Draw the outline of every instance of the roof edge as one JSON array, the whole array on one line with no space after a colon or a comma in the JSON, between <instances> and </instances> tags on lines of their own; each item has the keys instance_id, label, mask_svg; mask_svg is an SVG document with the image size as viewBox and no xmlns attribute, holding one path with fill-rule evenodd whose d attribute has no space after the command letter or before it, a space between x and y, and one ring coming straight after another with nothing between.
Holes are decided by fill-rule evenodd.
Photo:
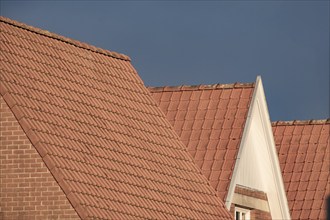
<instances>
[{"instance_id":1,"label":"roof edge","mask_svg":"<svg viewBox=\"0 0 330 220\"><path fill-rule=\"evenodd\" d=\"M233 171L232 171L230 183L228 188L226 197L225 198L225 205L229 211L232 203L234 193L236 186L237 173L239 168L240 160L242 153L243 149L243 145L245 141L247 138L251 125L251 121L252 109L255 98L257 91L259 82L259 78L257 77L256 83L252 83L254 84L254 89L253 94L250 100L248 111L243 129L243 133L240 142Z\"/></svg>"},{"instance_id":2,"label":"roof edge","mask_svg":"<svg viewBox=\"0 0 330 220\"><path fill-rule=\"evenodd\" d=\"M309 120L300 120L282 121L275 121L271 123L273 127L274 126L279 126L296 125L317 125L326 124L330 124L330 118L326 119L322 119L316 120L313 119Z\"/></svg>"},{"instance_id":3,"label":"roof edge","mask_svg":"<svg viewBox=\"0 0 330 220\"><path fill-rule=\"evenodd\" d=\"M47 151L43 145L42 141L40 139L37 134L32 128L30 124L26 119L25 115L20 109L17 104L17 103L13 97L4 85L0 84L0 94L3 99L13 114L26 136L29 140L31 144L36 150L39 154L42 160L48 169L50 173L54 178L54 179L59 185L65 195L78 215L83 219L87 219L87 212L86 208L83 208L80 202L76 196L72 193L72 189L66 183L60 170L56 167L54 163L49 156Z\"/></svg>"},{"instance_id":4,"label":"roof edge","mask_svg":"<svg viewBox=\"0 0 330 220\"><path fill-rule=\"evenodd\" d=\"M207 84L193 85L189 85L169 86L163 86L157 87L147 86L150 92L154 93L159 92L164 92L183 91L188 91L205 90L224 89L243 88L253 88L255 87L255 83L241 83L235 82L237 83L227 84Z\"/></svg>"},{"instance_id":5,"label":"roof edge","mask_svg":"<svg viewBox=\"0 0 330 220\"><path fill-rule=\"evenodd\" d=\"M93 52L98 53L118 59L127 61L131 61L130 57L126 55L119 53L110 51L85 43L66 37L38 28L10 19L2 16L0 16L0 22L3 22L14 26L28 31L54 39L60 41L67 43L80 48L88 50Z\"/></svg>"},{"instance_id":6,"label":"roof edge","mask_svg":"<svg viewBox=\"0 0 330 220\"><path fill-rule=\"evenodd\" d=\"M270 162L276 195L274 199L277 199L278 207L280 211L281 219L291 219L282 175L276 151L268 108L264 90L261 78L261 76L257 76L255 87L252 98L243 132L243 134L239 148L236 161L227 195L225 203L229 210L233 199L234 192L236 187L238 176L237 176L242 163L241 157L247 149L244 147L245 143L248 139L252 130L252 122L254 115L254 110L256 109L261 119L261 124L264 130L265 140ZM276 209L276 205L274 205L275 209L275 214L277 215ZM273 219L274 214L270 211ZM270 210L272 210L270 203L269 205Z\"/></svg>"}]
</instances>

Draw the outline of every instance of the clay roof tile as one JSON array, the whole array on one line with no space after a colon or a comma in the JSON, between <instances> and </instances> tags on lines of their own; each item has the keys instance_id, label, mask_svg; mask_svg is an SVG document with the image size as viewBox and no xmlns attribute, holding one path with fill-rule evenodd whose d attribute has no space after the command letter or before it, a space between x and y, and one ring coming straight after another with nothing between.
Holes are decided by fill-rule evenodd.
<instances>
[{"instance_id":1,"label":"clay roof tile","mask_svg":"<svg viewBox=\"0 0 330 220\"><path fill-rule=\"evenodd\" d=\"M323 211L322 203L326 196L330 194L330 190L325 187L330 181L329 171L330 167L330 159L324 155L329 155L330 144L330 135L328 131L330 126L329 119L324 120L284 121L273 122L272 125L275 129L274 136L275 140L281 140L288 138L289 141L275 142L280 154L288 154L288 157L279 155L279 160L283 175L284 184L287 192L287 196L292 218L302 218L306 219L311 218L325 218L325 214ZM328 130L323 135L322 130Z\"/></svg>"},{"instance_id":2,"label":"clay roof tile","mask_svg":"<svg viewBox=\"0 0 330 220\"><path fill-rule=\"evenodd\" d=\"M216 196L215 191L196 167L179 138L163 115L131 64L128 56L105 50L1 17L1 38L0 42L1 58L1 95L18 118L19 122L68 198L80 217L99 218L179 218L228 219L232 218L221 200ZM181 91L183 87L163 89ZM161 96L163 101L170 102L171 98ZM96 197L101 203L96 203Z\"/></svg>"},{"instance_id":3,"label":"clay roof tile","mask_svg":"<svg viewBox=\"0 0 330 220\"><path fill-rule=\"evenodd\" d=\"M198 144L187 146L197 165L201 168L204 175L209 178L212 178L211 184L217 191L218 196L224 201L227 194L230 181L239 147L242 132L244 128L247 115L254 88L254 83L236 83L232 84L219 84L191 86L181 86L179 90L172 87L164 87L164 89L151 87L149 89L155 99L167 117L171 124L175 125L180 121L185 121L184 127L174 126L175 131L180 135L181 139L185 144L192 140L199 141ZM175 103L180 106L184 100L189 103L185 103L185 109L180 109L186 113L180 117L170 117L171 112L178 110L173 109L164 108L164 100L160 99L159 93L165 93L165 88L167 88L166 93L179 94L183 96L186 91L191 91L190 99L168 100L173 104ZM217 174L219 171L227 173L221 176ZM192 126L188 126L187 122L194 122ZM196 136L196 131L201 134ZM194 135L190 135L192 131ZM217 180L214 176L218 176Z\"/></svg>"}]
</instances>

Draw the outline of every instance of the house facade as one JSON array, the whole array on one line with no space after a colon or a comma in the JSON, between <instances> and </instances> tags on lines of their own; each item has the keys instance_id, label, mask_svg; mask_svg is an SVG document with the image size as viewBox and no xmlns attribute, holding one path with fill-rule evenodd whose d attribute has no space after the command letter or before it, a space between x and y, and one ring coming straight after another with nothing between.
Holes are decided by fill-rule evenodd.
<instances>
[{"instance_id":1,"label":"house facade","mask_svg":"<svg viewBox=\"0 0 330 220\"><path fill-rule=\"evenodd\" d=\"M182 140L187 146L189 152L224 202L236 219L242 219L242 213L248 219L326 219L326 197L330 195L329 186L329 156L329 134L330 120L297 121L287 122L271 122L269 116L261 78L259 76L254 84L247 83L168 87L149 87L150 91ZM189 89L192 94L186 102L185 94ZM228 164L231 169L227 170L220 165ZM193 113L195 117L191 121L189 113ZM225 187L219 187L222 183L226 182ZM194 152L202 151L201 155Z\"/></svg>"},{"instance_id":2,"label":"house facade","mask_svg":"<svg viewBox=\"0 0 330 220\"><path fill-rule=\"evenodd\" d=\"M0 178L0 219L213 219L325 219L325 199L329 193L329 143L329 120L294 122L270 122L261 77L254 83L217 84L211 85L146 88L132 65L128 56L98 48L5 18L1 16L0 61Z\"/></svg>"},{"instance_id":3,"label":"house facade","mask_svg":"<svg viewBox=\"0 0 330 220\"><path fill-rule=\"evenodd\" d=\"M187 87L177 87L149 88L158 102L160 107L168 117L177 133L181 136L184 143L188 144L188 149L193 148L190 153L225 203L228 209L236 216L243 212L247 215L262 219L289 219L290 215L279 165L265 98L261 79L259 76L256 83L201 86L192 87L188 105L183 105L184 99L175 97L183 97ZM183 127L177 127L177 121L183 121ZM189 114L196 115L190 120ZM200 152L201 156L193 151ZM185 116L180 112L186 112ZM173 103L180 108L174 107ZM197 141L192 142L195 138Z\"/></svg>"}]
</instances>

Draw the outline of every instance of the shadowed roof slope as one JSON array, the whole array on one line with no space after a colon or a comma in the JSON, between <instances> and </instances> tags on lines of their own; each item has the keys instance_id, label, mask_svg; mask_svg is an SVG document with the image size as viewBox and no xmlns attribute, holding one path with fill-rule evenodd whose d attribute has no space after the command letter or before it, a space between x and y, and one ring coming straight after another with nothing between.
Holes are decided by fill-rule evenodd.
<instances>
[{"instance_id":1,"label":"shadowed roof slope","mask_svg":"<svg viewBox=\"0 0 330 220\"><path fill-rule=\"evenodd\" d=\"M178 218L195 219L231 219L230 215L223 204L191 158L180 140L152 98L126 56L100 49L41 30L1 17L1 32L0 57L1 81L0 92L34 146L73 206L81 218L150 219Z\"/></svg>"},{"instance_id":2,"label":"shadowed roof slope","mask_svg":"<svg viewBox=\"0 0 330 220\"><path fill-rule=\"evenodd\" d=\"M224 84L193 86L163 87L150 87L149 89L168 119L187 147L189 152L194 158L194 160L202 170L202 173L207 177L211 184L216 190L219 197L224 201L228 192L228 188L230 183L245 123L254 88L254 83L244 84L235 83L237 84Z\"/></svg>"},{"instance_id":3,"label":"shadowed roof slope","mask_svg":"<svg viewBox=\"0 0 330 220\"><path fill-rule=\"evenodd\" d=\"M273 122L273 127L275 142L278 151L280 164L283 175L283 179L286 190L288 201L292 219L325 219L325 199L330 193L329 185L330 179L329 175L330 163L329 155L330 151L329 136L330 120L320 120L318 121L307 121Z\"/></svg>"}]
</instances>

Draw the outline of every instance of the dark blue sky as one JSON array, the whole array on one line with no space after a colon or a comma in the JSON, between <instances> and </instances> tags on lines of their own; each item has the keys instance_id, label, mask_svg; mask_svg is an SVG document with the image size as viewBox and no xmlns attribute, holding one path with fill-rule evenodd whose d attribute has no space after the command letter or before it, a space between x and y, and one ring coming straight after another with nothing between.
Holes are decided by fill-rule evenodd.
<instances>
[{"instance_id":1,"label":"dark blue sky","mask_svg":"<svg viewBox=\"0 0 330 220\"><path fill-rule=\"evenodd\" d=\"M254 82L257 75L261 75L264 84L271 120L288 120L323 119L329 116L329 1L207 1L66 1L1 1L1 15L34 26L106 49L130 55L133 63L146 85L156 86L185 84L189 85L243 82Z\"/></svg>"}]
</instances>

